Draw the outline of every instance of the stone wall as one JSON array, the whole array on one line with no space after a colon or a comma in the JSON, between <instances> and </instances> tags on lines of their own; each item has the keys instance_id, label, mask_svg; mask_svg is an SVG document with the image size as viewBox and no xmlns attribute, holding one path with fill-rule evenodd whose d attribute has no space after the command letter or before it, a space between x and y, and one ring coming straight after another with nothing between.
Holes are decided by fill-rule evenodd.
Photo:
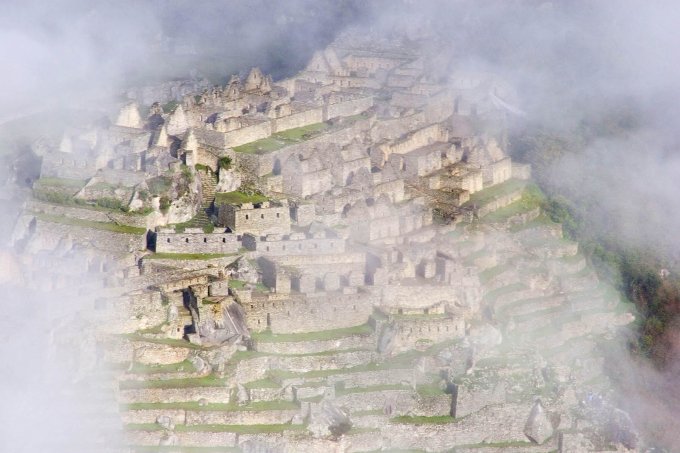
<instances>
[{"instance_id":1,"label":"stone wall","mask_svg":"<svg viewBox=\"0 0 680 453\"><path fill-rule=\"evenodd\" d=\"M46 154L43 158L43 162L41 168L41 177L53 177L82 180L88 179L94 175L99 168L95 160L69 153L56 151Z\"/></svg>"},{"instance_id":2,"label":"stone wall","mask_svg":"<svg viewBox=\"0 0 680 453\"><path fill-rule=\"evenodd\" d=\"M511 171L512 173L512 178L525 180L529 180L531 177L531 166L528 164L522 164L513 162Z\"/></svg>"},{"instance_id":3,"label":"stone wall","mask_svg":"<svg viewBox=\"0 0 680 453\"><path fill-rule=\"evenodd\" d=\"M318 107L305 110L288 115L283 117L277 118L271 120L272 125L271 127L272 133L274 133L323 122L325 120L322 107Z\"/></svg>"},{"instance_id":4,"label":"stone wall","mask_svg":"<svg viewBox=\"0 0 680 453\"><path fill-rule=\"evenodd\" d=\"M502 406L487 407L455 423L443 424L400 425L395 423L386 426L382 433L386 442L385 448L395 447L428 451L443 451L449 449L453 446L480 444L484 442L489 443L512 442L528 442L523 432L525 423L531 409L531 404L507 404Z\"/></svg>"},{"instance_id":5,"label":"stone wall","mask_svg":"<svg viewBox=\"0 0 680 453\"><path fill-rule=\"evenodd\" d=\"M491 180L492 184L499 184L506 181L512 177L512 163L510 158L507 157L491 164L490 173L491 171Z\"/></svg>"},{"instance_id":6,"label":"stone wall","mask_svg":"<svg viewBox=\"0 0 680 453\"><path fill-rule=\"evenodd\" d=\"M374 128L370 131L373 141L378 141L386 139L394 140L402 136L407 133L425 125L425 116L423 112L416 112L406 116L395 118L381 119L375 123Z\"/></svg>"},{"instance_id":7,"label":"stone wall","mask_svg":"<svg viewBox=\"0 0 680 453\"><path fill-rule=\"evenodd\" d=\"M227 387L186 387L184 388L154 388L132 389L121 389L119 393L121 403L132 403L136 402L159 403L196 402L204 398L210 403L222 403L226 404L230 402L230 389Z\"/></svg>"},{"instance_id":8,"label":"stone wall","mask_svg":"<svg viewBox=\"0 0 680 453\"><path fill-rule=\"evenodd\" d=\"M240 128L229 132L225 132L225 139L228 147L235 147L269 137L272 133L272 125L270 121L263 121L258 123Z\"/></svg>"},{"instance_id":9,"label":"stone wall","mask_svg":"<svg viewBox=\"0 0 680 453\"><path fill-rule=\"evenodd\" d=\"M244 235L243 240L243 245L249 250L256 251L259 255L266 256L282 256L297 255L320 254L340 254L345 252L346 248L346 241L339 238L309 238L294 240L270 240L266 238L258 239L249 235Z\"/></svg>"},{"instance_id":10,"label":"stone wall","mask_svg":"<svg viewBox=\"0 0 680 453\"><path fill-rule=\"evenodd\" d=\"M463 317L449 316L444 317L438 316L424 316L415 318L403 317L395 321L396 326L396 330L394 338L395 348L398 350L409 350L414 349L420 342L426 342L423 346L465 336L465 321Z\"/></svg>"},{"instance_id":11,"label":"stone wall","mask_svg":"<svg viewBox=\"0 0 680 453\"><path fill-rule=\"evenodd\" d=\"M343 116L352 116L364 112L373 106L374 101L372 96L364 97L342 101L336 103L328 104L326 108L326 115L324 119L325 120Z\"/></svg>"},{"instance_id":12,"label":"stone wall","mask_svg":"<svg viewBox=\"0 0 680 453\"><path fill-rule=\"evenodd\" d=\"M244 410L236 411L212 411L208 410L192 411L186 411L186 425L208 425L212 424L225 425L243 425L266 424L283 424L290 423L293 417L301 412L299 409L290 409L286 410L271 410L249 411Z\"/></svg>"},{"instance_id":13,"label":"stone wall","mask_svg":"<svg viewBox=\"0 0 680 453\"><path fill-rule=\"evenodd\" d=\"M337 405L347 407L352 411L382 410L389 404L393 409L394 415L402 415L410 412L416 404L415 390L405 389L403 390L386 390L350 393L342 395L336 397L335 402Z\"/></svg>"},{"instance_id":14,"label":"stone wall","mask_svg":"<svg viewBox=\"0 0 680 453\"><path fill-rule=\"evenodd\" d=\"M177 347L159 343L159 344L148 342L136 341L132 343L133 347L133 358L135 362L143 364L172 364L179 363L189 358L191 354L192 350L187 347Z\"/></svg>"},{"instance_id":15,"label":"stone wall","mask_svg":"<svg viewBox=\"0 0 680 453\"><path fill-rule=\"evenodd\" d=\"M520 188L510 193L499 196L478 209L477 212L477 216L481 218L495 211L521 199L524 189Z\"/></svg>"},{"instance_id":16,"label":"stone wall","mask_svg":"<svg viewBox=\"0 0 680 453\"><path fill-rule=\"evenodd\" d=\"M305 298L295 298L280 300L267 300L244 302L243 306L246 313L246 321L249 328L254 331L262 331L268 328L274 333L291 333L312 332L363 325L367 322L373 310L374 302L378 299L363 293L356 294L328 293L321 294L316 293Z\"/></svg>"},{"instance_id":17,"label":"stone wall","mask_svg":"<svg viewBox=\"0 0 680 453\"><path fill-rule=\"evenodd\" d=\"M191 232L179 233L158 232L156 235L156 253L187 253L210 254L227 254L237 252L241 246L241 244L236 235L231 233L195 233Z\"/></svg>"}]
</instances>

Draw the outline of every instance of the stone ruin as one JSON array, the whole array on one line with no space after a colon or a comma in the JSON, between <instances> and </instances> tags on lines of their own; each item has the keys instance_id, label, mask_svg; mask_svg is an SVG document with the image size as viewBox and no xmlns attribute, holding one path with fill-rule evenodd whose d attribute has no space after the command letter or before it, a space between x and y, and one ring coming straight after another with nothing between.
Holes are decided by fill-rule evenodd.
<instances>
[{"instance_id":1,"label":"stone ruin","mask_svg":"<svg viewBox=\"0 0 680 453\"><path fill-rule=\"evenodd\" d=\"M146 118L136 104L125 104L113 123L67 133L59 147L45 152L41 182L14 236L34 254L44 249L96 249L112 262L105 268L94 260L79 264L108 275L92 309L110 320L102 325L101 362L115 365L121 416L130 451L154 451L153 447L232 448L247 451L369 451L398 449L433 451L482 448L486 451L577 451L568 446L580 442L602 450L577 395L609 389L596 345L616 326L631 322L616 294L599 280L577 248L536 206L525 207L530 168L508 157L504 135L474 131L472 126L512 116L510 88L495 76L454 71L444 78L434 75L431 58L414 45L382 43L379 48L346 36L314 55L303 72L278 82L256 69L225 84L188 94L170 110L153 103ZM98 210L45 193L64 193L87 204L114 198L121 205ZM607 418L623 426L627 417L612 410ZM70 273L47 283L57 287L76 277ZM621 435L605 441L631 447ZM584 353L596 358L589 363L579 360Z\"/></svg>"}]
</instances>

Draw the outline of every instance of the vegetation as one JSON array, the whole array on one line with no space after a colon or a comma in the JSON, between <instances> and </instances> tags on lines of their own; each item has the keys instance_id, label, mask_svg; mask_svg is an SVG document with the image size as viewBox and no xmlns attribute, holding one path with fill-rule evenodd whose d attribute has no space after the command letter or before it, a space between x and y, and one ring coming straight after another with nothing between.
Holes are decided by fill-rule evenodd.
<instances>
[{"instance_id":1,"label":"vegetation","mask_svg":"<svg viewBox=\"0 0 680 453\"><path fill-rule=\"evenodd\" d=\"M172 203L169 197L164 195L160 197L159 203L159 207L160 211L164 214L167 214Z\"/></svg>"},{"instance_id":2,"label":"vegetation","mask_svg":"<svg viewBox=\"0 0 680 453\"><path fill-rule=\"evenodd\" d=\"M363 393L383 391L394 390L409 390L412 388L407 385L397 384L385 384L381 385L376 385L364 387L354 387L345 389L341 387L336 388L336 395L339 396L348 394L359 393Z\"/></svg>"},{"instance_id":3,"label":"vegetation","mask_svg":"<svg viewBox=\"0 0 680 453\"><path fill-rule=\"evenodd\" d=\"M231 169L232 163L232 159L228 156L224 156L218 159L218 167L221 169L227 170Z\"/></svg>"},{"instance_id":4,"label":"vegetation","mask_svg":"<svg viewBox=\"0 0 680 453\"><path fill-rule=\"evenodd\" d=\"M227 384L227 380L211 375L197 378L142 380L129 380L120 382L120 389L162 388L181 388L204 387L225 387Z\"/></svg>"},{"instance_id":5,"label":"vegetation","mask_svg":"<svg viewBox=\"0 0 680 453\"><path fill-rule=\"evenodd\" d=\"M292 129L273 134L269 137L239 146L234 147L234 152L262 154L279 149L291 144L301 142L321 133L330 127L328 123L317 123L306 126Z\"/></svg>"},{"instance_id":6,"label":"vegetation","mask_svg":"<svg viewBox=\"0 0 680 453\"><path fill-rule=\"evenodd\" d=\"M484 205L498 197L510 194L516 191L522 190L527 185L527 181L516 179L512 179L475 193L470 196L470 200L465 205Z\"/></svg>"},{"instance_id":7,"label":"vegetation","mask_svg":"<svg viewBox=\"0 0 680 453\"><path fill-rule=\"evenodd\" d=\"M307 341L332 340L342 338L353 335L367 335L373 333L373 328L367 324L358 326L314 332L282 334L274 334L270 331L258 332L251 333L251 337L258 342L288 342Z\"/></svg>"},{"instance_id":8,"label":"vegetation","mask_svg":"<svg viewBox=\"0 0 680 453\"><path fill-rule=\"evenodd\" d=\"M504 222L516 215L528 212L541 207L545 201L545 197L541 190L534 184L528 184L524 189L521 198L517 201L495 211L482 218L484 222L495 223Z\"/></svg>"},{"instance_id":9,"label":"vegetation","mask_svg":"<svg viewBox=\"0 0 680 453\"><path fill-rule=\"evenodd\" d=\"M533 172L543 192L547 195L541 206L545 215L550 221L560 223L567 238L578 241L581 252L595 267L599 275L633 301L642 316L639 325L639 338L630 345L632 349L652 359L659 367L669 363L670 341L669 333L680 317L680 280L677 269L672 266L672 258L667 256L664 249L643 248L625 241L595 222L600 210L597 202L577 199L573 194L556 193L551 184L551 168L565 156L581 154L592 143L603 138L624 138L640 125L634 111L622 105L612 109L589 114L579 123L564 131L540 125L533 125L510 139L514 153L519 159L532 164ZM660 269L670 269L669 275L661 278Z\"/></svg>"},{"instance_id":10,"label":"vegetation","mask_svg":"<svg viewBox=\"0 0 680 453\"><path fill-rule=\"evenodd\" d=\"M443 416L398 416L391 419L391 422L396 423L413 424L417 425L428 424L440 424L453 423L459 420L449 415L445 415Z\"/></svg>"},{"instance_id":11,"label":"vegetation","mask_svg":"<svg viewBox=\"0 0 680 453\"><path fill-rule=\"evenodd\" d=\"M170 113L174 112L174 111L179 104L179 102L174 100L172 100L163 105L162 108L164 113Z\"/></svg>"},{"instance_id":12,"label":"vegetation","mask_svg":"<svg viewBox=\"0 0 680 453\"><path fill-rule=\"evenodd\" d=\"M146 233L146 229L143 228L124 225L79 219L62 216L43 213L35 213L35 215L38 219L54 223L83 227L119 233L128 234L141 235Z\"/></svg>"},{"instance_id":13,"label":"vegetation","mask_svg":"<svg viewBox=\"0 0 680 453\"><path fill-rule=\"evenodd\" d=\"M139 363L133 363L128 373L137 374L148 374L169 373L186 371L191 372L195 371L193 366L189 359L181 362L172 364L159 364L151 365ZM142 331L141 331L138 333L147 333Z\"/></svg>"},{"instance_id":14,"label":"vegetation","mask_svg":"<svg viewBox=\"0 0 680 453\"><path fill-rule=\"evenodd\" d=\"M262 194L256 193L249 194L244 191L234 191L232 192L220 192L215 194L215 204L218 205L229 204L238 205L246 203L260 203L268 200L268 198Z\"/></svg>"}]
</instances>

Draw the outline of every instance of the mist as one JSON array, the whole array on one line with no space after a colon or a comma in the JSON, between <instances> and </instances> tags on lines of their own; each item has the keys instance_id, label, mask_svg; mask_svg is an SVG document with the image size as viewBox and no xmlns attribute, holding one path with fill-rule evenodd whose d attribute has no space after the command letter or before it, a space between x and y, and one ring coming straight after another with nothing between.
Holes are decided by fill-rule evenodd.
<instances>
[{"instance_id":1,"label":"mist","mask_svg":"<svg viewBox=\"0 0 680 453\"><path fill-rule=\"evenodd\" d=\"M638 247L652 247L678 257L680 245L674 233L680 229L679 189L680 61L675 56L680 46L677 24L680 20L680 6L677 2L601 1L425 1L321 2L309 0L284 1L207 1L157 0L148 2L64 0L46 2L34 1L9 1L0 17L0 56L5 63L0 78L0 124L36 113L76 108L104 115L124 99L124 90L169 79L192 77L192 72L222 84L231 73L247 71L254 64L282 79L302 68L313 51L327 45L345 27L366 27L386 33L404 30L413 37L432 33L449 51L441 56L441 73L462 69L496 73L517 88L517 107L528 114L511 122L511 134L537 128L569 135L600 117L624 112L631 119L624 137L592 132L583 152L565 155L546 169L545 186L554 193L564 193L585 205L595 206L597 228ZM65 415L57 409L87 398L73 386L73 367L64 367L63 352L48 354L54 329L92 301L72 299L78 287L59 295L39 290L30 279L15 280L31 274L32 261L14 249L7 251L9 264L3 267L7 316L0 324L3 334L2 356L9 365L2 378L3 395L1 447L8 451L32 451L50 444L50 451L75 451L65 440L63 450L50 443L59 436L85 439L88 447L118 433L115 423L106 424L101 435L83 422L88 419L75 411ZM661 375L646 365L626 361L627 386L647 388L628 399L629 410L658 428L661 419L677 418L680 413L657 400L656 390L678 393L672 382L678 366ZM2 217L15 220L19 207L12 202ZM679 449L676 439L668 438L667 444Z\"/></svg>"}]
</instances>

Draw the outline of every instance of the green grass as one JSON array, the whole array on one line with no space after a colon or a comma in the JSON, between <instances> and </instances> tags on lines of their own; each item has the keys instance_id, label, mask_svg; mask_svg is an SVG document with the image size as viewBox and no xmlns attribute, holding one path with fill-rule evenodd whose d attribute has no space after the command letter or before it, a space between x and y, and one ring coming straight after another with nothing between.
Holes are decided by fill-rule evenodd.
<instances>
[{"instance_id":1,"label":"green grass","mask_svg":"<svg viewBox=\"0 0 680 453\"><path fill-rule=\"evenodd\" d=\"M441 424L454 423L460 420L455 418L448 415L444 415L442 416L399 416L395 417L390 420L393 423L411 424L415 425L434 424Z\"/></svg>"},{"instance_id":2,"label":"green grass","mask_svg":"<svg viewBox=\"0 0 680 453\"><path fill-rule=\"evenodd\" d=\"M520 231L549 226L559 225L550 218L550 217L542 213L539 216L533 219L528 222L523 224L513 225L509 227L509 232L515 233Z\"/></svg>"},{"instance_id":3,"label":"green grass","mask_svg":"<svg viewBox=\"0 0 680 453\"><path fill-rule=\"evenodd\" d=\"M167 321L149 328L141 329L138 330L134 333L142 335L147 334L159 334L163 333L163 327L167 326L168 325Z\"/></svg>"},{"instance_id":4,"label":"green grass","mask_svg":"<svg viewBox=\"0 0 680 453\"><path fill-rule=\"evenodd\" d=\"M311 135L328 129L329 125L323 122L321 123L317 123L302 127L290 129L273 134L278 138L285 139L283 140L300 141L304 140Z\"/></svg>"},{"instance_id":5,"label":"green grass","mask_svg":"<svg viewBox=\"0 0 680 453\"><path fill-rule=\"evenodd\" d=\"M239 191L234 191L230 192L219 192L215 194L215 204L218 205L227 204L231 204L238 205L246 203L259 203L269 200L266 196L259 194L247 194L243 192Z\"/></svg>"},{"instance_id":6,"label":"green grass","mask_svg":"<svg viewBox=\"0 0 680 453\"><path fill-rule=\"evenodd\" d=\"M235 403L223 404L225 403L212 403L202 406L197 402L157 403L134 403L121 405L121 410L179 410L202 411L224 411L226 412L239 411L249 412L250 411L296 410L300 408L295 402L281 401L270 401L252 402L247 405L241 406Z\"/></svg>"},{"instance_id":7,"label":"green grass","mask_svg":"<svg viewBox=\"0 0 680 453\"><path fill-rule=\"evenodd\" d=\"M525 213L537 208L540 208L545 201L545 196L535 184L527 184L524 188L521 198L517 201L512 203L489 214L483 218L484 222L494 223L495 222L505 222L510 218L521 213ZM512 185L508 192L515 190L513 185Z\"/></svg>"},{"instance_id":8,"label":"green grass","mask_svg":"<svg viewBox=\"0 0 680 453\"><path fill-rule=\"evenodd\" d=\"M146 374L169 373L186 371L189 372L194 372L195 370L192 364L189 360L186 360L178 363L158 365L159 364L152 365L137 363L133 364L129 372L133 374Z\"/></svg>"},{"instance_id":9,"label":"green grass","mask_svg":"<svg viewBox=\"0 0 680 453\"><path fill-rule=\"evenodd\" d=\"M189 426L183 425L175 425L175 432L229 432L241 434L281 433L287 431L302 431L306 430L306 425L276 424L246 425L227 425L214 424L210 425L193 425ZM125 429L129 431L162 431L165 429L159 425L151 423L143 424L126 424Z\"/></svg>"},{"instance_id":10,"label":"green grass","mask_svg":"<svg viewBox=\"0 0 680 453\"><path fill-rule=\"evenodd\" d=\"M181 388L204 387L225 387L227 383L226 379L218 378L212 375L198 378L171 379L163 380L158 379L154 380L137 381L137 380L120 381L120 389L132 389L155 388Z\"/></svg>"},{"instance_id":11,"label":"green grass","mask_svg":"<svg viewBox=\"0 0 680 453\"><path fill-rule=\"evenodd\" d=\"M146 234L146 229L143 228L117 224L79 219L43 213L35 213L36 217L41 220L53 223L76 226L124 234L141 235Z\"/></svg>"},{"instance_id":12,"label":"green grass","mask_svg":"<svg viewBox=\"0 0 680 453\"><path fill-rule=\"evenodd\" d=\"M269 388L276 389L280 388L280 384L268 378L264 378L244 384L246 388L252 389L259 388Z\"/></svg>"},{"instance_id":13,"label":"green grass","mask_svg":"<svg viewBox=\"0 0 680 453\"><path fill-rule=\"evenodd\" d=\"M238 289L242 289L245 287L246 283L245 281L233 279L231 280L229 280L228 286L230 287L228 288Z\"/></svg>"},{"instance_id":14,"label":"green grass","mask_svg":"<svg viewBox=\"0 0 680 453\"><path fill-rule=\"evenodd\" d=\"M80 180L64 178L50 177L43 177L39 179L33 183L38 186L45 187L45 186L52 187L63 188L76 189L80 189L86 185L87 181L85 180Z\"/></svg>"},{"instance_id":15,"label":"green grass","mask_svg":"<svg viewBox=\"0 0 680 453\"><path fill-rule=\"evenodd\" d=\"M317 341L320 340L332 340L342 338L353 335L367 335L373 333L372 327L367 324L357 326L323 331L303 333L274 334L269 331L259 332L250 335L255 340L262 343L279 342Z\"/></svg>"},{"instance_id":16,"label":"green grass","mask_svg":"<svg viewBox=\"0 0 680 453\"><path fill-rule=\"evenodd\" d=\"M327 123L316 123L307 126L291 129L273 134L269 137L239 146L233 148L235 152L253 154L262 154L277 150L291 144L301 142L321 133L330 127Z\"/></svg>"},{"instance_id":17,"label":"green grass","mask_svg":"<svg viewBox=\"0 0 680 453\"><path fill-rule=\"evenodd\" d=\"M511 179L509 180L482 190L471 195L469 200L465 205L477 204L478 205L484 205L499 197L523 189L528 184L527 181L516 179Z\"/></svg>"},{"instance_id":18,"label":"green grass","mask_svg":"<svg viewBox=\"0 0 680 453\"><path fill-rule=\"evenodd\" d=\"M212 254L190 253L156 253L145 256L144 259L151 260L165 259L168 260L208 260L226 257L229 256L234 256L237 254Z\"/></svg>"},{"instance_id":19,"label":"green grass","mask_svg":"<svg viewBox=\"0 0 680 453\"><path fill-rule=\"evenodd\" d=\"M441 389L438 385L433 383L434 384L423 384L417 385L416 389L417 393L421 396L426 397L440 396L445 394L444 390Z\"/></svg>"}]
</instances>

